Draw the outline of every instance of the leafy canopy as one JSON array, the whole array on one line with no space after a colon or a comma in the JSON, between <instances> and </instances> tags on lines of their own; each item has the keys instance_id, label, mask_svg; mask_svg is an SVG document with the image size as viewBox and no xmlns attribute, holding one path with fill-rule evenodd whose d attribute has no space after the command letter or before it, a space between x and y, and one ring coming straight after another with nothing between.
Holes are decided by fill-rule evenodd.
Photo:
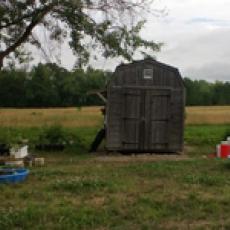
<instances>
[{"instance_id":1,"label":"leafy canopy","mask_svg":"<svg viewBox=\"0 0 230 230\"><path fill-rule=\"evenodd\" d=\"M143 15L150 11L151 0L0 0L0 69L2 66L2 61L9 58L16 59L20 62L26 61L28 56L28 43L43 51L48 57L44 44L51 41L62 43L67 40L76 57L76 63L80 66L88 63L90 56L93 52L96 59L100 55L107 57L115 57L120 56L130 61L135 52L140 50L145 52L156 51L160 49L161 44L145 40L140 36L140 32L144 25ZM41 39L40 35L45 31L49 40Z\"/></svg>"}]
</instances>

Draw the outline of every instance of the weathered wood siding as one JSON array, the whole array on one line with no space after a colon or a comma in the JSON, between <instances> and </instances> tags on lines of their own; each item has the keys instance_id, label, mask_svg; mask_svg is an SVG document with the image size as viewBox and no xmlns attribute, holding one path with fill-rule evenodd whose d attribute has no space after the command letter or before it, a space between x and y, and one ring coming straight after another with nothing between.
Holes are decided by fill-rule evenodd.
<instances>
[{"instance_id":1,"label":"weathered wood siding","mask_svg":"<svg viewBox=\"0 0 230 230\"><path fill-rule=\"evenodd\" d=\"M179 72L176 68L160 63L151 59L146 59L142 61L134 62L130 64L118 66L108 86L107 123L106 145L108 150L113 151L154 152L177 152L182 151L183 147L184 119L184 106L185 94L183 81Z\"/></svg>"}]
</instances>

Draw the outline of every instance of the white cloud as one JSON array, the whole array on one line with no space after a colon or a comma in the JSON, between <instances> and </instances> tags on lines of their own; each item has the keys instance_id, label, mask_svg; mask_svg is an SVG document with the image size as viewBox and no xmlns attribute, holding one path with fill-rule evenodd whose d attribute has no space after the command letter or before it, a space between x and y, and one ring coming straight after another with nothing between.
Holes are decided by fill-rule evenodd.
<instances>
[{"instance_id":1,"label":"white cloud","mask_svg":"<svg viewBox=\"0 0 230 230\"><path fill-rule=\"evenodd\" d=\"M197 76L200 76L201 79L207 79L212 82L217 80L226 81L230 81L230 67L229 63L221 62L217 62L211 63L212 62L203 65L203 66L195 68L193 67L187 69L187 70L190 74L190 77L195 78L197 78Z\"/></svg>"},{"instance_id":2,"label":"white cloud","mask_svg":"<svg viewBox=\"0 0 230 230\"><path fill-rule=\"evenodd\" d=\"M215 80L230 80L230 46L228 45L230 40L230 16L229 12L230 8L230 1L222 0L183 0L161 0L162 7L165 4L168 8L168 15L164 18L157 18L159 19L150 18L145 30L142 35L147 37L149 39L156 39L165 42L165 47L163 47L162 52L157 55L159 60L179 67L184 76L189 76L193 78L200 78L212 81Z\"/></svg>"},{"instance_id":3,"label":"white cloud","mask_svg":"<svg viewBox=\"0 0 230 230\"><path fill-rule=\"evenodd\" d=\"M230 0L158 0L153 7L162 8L167 7L167 15L162 17L154 17L150 15L144 30L142 32L142 36L147 39L157 41L161 41L165 43L165 45L160 53L157 54L158 60L175 66L179 68L184 76L188 76L192 78L204 79L212 81L217 80L230 80L230 48L229 44L230 38ZM91 63L94 67L114 70L116 66L120 63L120 59L106 60L101 57L98 61L92 61ZM68 68L72 68L74 61L71 51L63 44L62 51L62 64Z\"/></svg>"}]
</instances>

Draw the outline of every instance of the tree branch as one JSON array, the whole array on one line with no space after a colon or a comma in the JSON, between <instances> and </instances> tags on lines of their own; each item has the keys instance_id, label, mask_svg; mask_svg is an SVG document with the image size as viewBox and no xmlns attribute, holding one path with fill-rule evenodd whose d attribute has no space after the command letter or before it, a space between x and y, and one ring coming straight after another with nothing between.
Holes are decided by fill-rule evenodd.
<instances>
[{"instance_id":1,"label":"tree branch","mask_svg":"<svg viewBox=\"0 0 230 230\"><path fill-rule=\"evenodd\" d=\"M30 14L23 15L23 16L12 21L3 25L0 25L0 30L6 28L7 28L16 24L18 24L18 22L19 22L32 17L35 15L35 12L31 12Z\"/></svg>"},{"instance_id":2,"label":"tree branch","mask_svg":"<svg viewBox=\"0 0 230 230\"><path fill-rule=\"evenodd\" d=\"M22 35L15 43L10 46L4 51L0 52L0 59L3 59L7 56L12 52L13 52L26 41L31 34L31 33L35 26L36 26L40 23L47 13L49 13L51 9L52 10L55 5L54 3L49 5L48 5L43 8L43 9L38 12L36 16L33 17L30 23L27 27L25 31ZM1 60L0 61L0 69L1 67Z\"/></svg>"}]
</instances>

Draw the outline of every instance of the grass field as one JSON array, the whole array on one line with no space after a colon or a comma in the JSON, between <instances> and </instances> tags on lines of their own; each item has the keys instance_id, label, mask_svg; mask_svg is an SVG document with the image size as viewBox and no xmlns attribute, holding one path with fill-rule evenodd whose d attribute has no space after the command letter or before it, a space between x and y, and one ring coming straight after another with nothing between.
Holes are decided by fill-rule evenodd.
<instances>
[{"instance_id":1,"label":"grass field","mask_svg":"<svg viewBox=\"0 0 230 230\"><path fill-rule=\"evenodd\" d=\"M230 106L209 106L205 107L188 107L186 110L186 124L230 124Z\"/></svg>"},{"instance_id":2,"label":"grass field","mask_svg":"<svg viewBox=\"0 0 230 230\"><path fill-rule=\"evenodd\" d=\"M47 126L57 124L59 124L65 127L94 127L100 125L102 118L100 111L100 107L85 107L81 108L74 108L40 109L0 109L0 126L5 127L36 127Z\"/></svg>"},{"instance_id":3,"label":"grass field","mask_svg":"<svg viewBox=\"0 0 230 230\"><path fill-rule=\"evenodd\" d=\"M109 157L93 156L85 153L102 121L99 108L92 108L72 109L28 110L0 109L0 133L32 139L36 137L43 126L58 124L63 125L68 132L74 133L84 140L85 149L81 151L74 149L68 149L62 153L34 152L40 156L44 156L46 160L46 166L42 168L31 168L31 173L27 181L21 184L0 186L0 230L23 229L63 229L67 230L78 229L96 229L100 230L111 229L138 229L182 229L230 229L230 163L226 160L209 159L206 155L215 152L215 144L221 141L229 128L230 120L230 107L201 107L187 108L185 138L185 150L186 156L180 158L164 156L157 158L153 156L145 156L141 157L133 156L126 157L117 155Z\"/></svg>"},{"instance_id":4,"label":"grass field","mask_svg":"<svg viewBox=\"0 0 230 230\"><path fill-rule=\"evenodd\" d=\"M0 109L0 127L37 127L51 125L55 124L59 124L65 127L94 127L100 125L100 122L102 122L102 118L100 110L100 107L84 107L80 109L76 108L41 109ZM190 107L186 108L186 124L230 124L230 106L226 106L220 107Z\"/></svg>"},{"instance_id":5,"label":"grass field","mask_svg":"<svg viewBox=\"0 0 230 230\"><path fill-rule=\"evenodd\" d=\"M63 156L55 154L46 156L48 163L46 167L31 169L31 175L25 183L12 186L0 186L0 200L1 204L0 213L0 229L82 229L211 229L229 229L230 225L229 213L230 209L229 203L230 199L230 163L216 160L199 160L144 162L138 161L130 162L100 162L97 157Z\"/></svg>"}]
</instances>

